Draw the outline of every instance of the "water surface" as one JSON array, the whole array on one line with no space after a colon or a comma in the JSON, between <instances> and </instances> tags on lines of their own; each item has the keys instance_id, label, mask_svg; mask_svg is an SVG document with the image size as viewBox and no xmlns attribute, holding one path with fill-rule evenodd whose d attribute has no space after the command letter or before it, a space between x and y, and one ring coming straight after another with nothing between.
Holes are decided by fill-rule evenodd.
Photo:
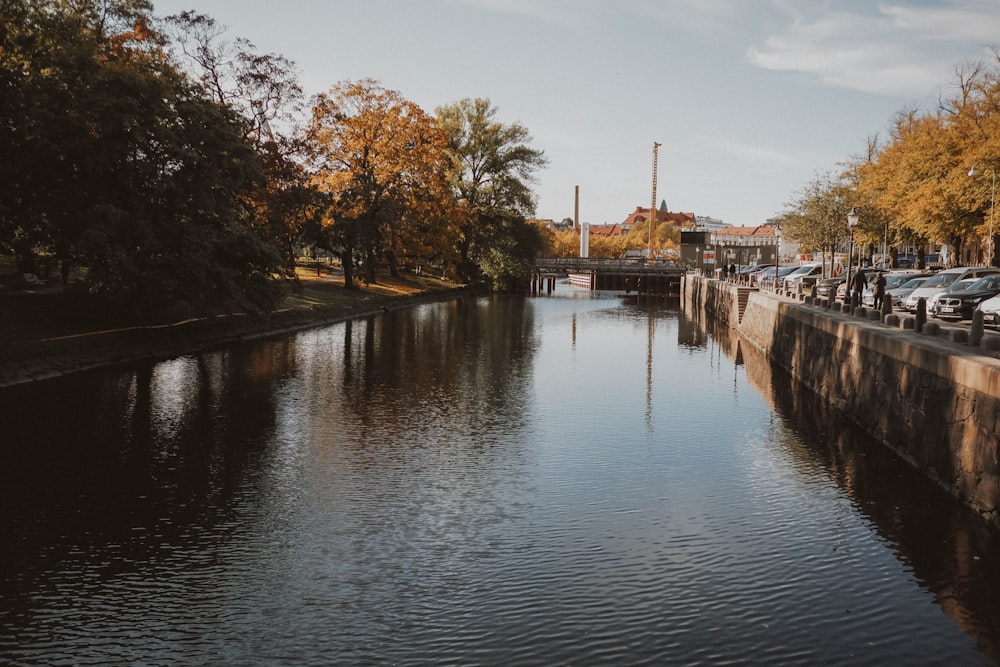
<instances>
[{"instance_id":1,"label":"water surface","mask_svg":"<svg viewBox=\"0 0 1000 667\"><path fill-rule=\"evenodd\" d=\"M0 663L16 665L446 665L993 664L998 636L1000 551L994 534L961 507L792 383L727 331L713 331L673 303L577 291L561 284L552 296L533 298L492 297L434 304L163 363L92 373L0 392L4 434L0 463Z\"/></svg>"}]
</instances>

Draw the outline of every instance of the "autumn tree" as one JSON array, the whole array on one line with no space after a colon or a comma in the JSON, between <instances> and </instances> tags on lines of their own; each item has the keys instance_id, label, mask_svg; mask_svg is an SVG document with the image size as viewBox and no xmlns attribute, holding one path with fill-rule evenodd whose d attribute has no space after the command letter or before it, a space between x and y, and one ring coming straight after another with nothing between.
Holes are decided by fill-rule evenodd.
<instances>
[{"instance_id":1,"label":"autumn tree","mask_svg":"<svg viewBox=\"0 0 1000 667\"><path fill-rule=\"evenodd\" d=\"M545 245L537 230L526 221L535 213L535 199L531 188L537 171L547 164L543 151L530 148L531 135L521 123L504 123L497 120L498 110L486 99L477 98L439 107L436 111L438 125L449 138L450 176L454 196L469 214L459 220L459 234L457 246L459 276L470 282L487 280L497 287L511 285L527 272L528 265Z\"/></svg>"},{"instance_id":2,"label":"autumn tree","mask_svg":"<svg viewBox=\"0 0 1000 667\"><path fill-rule=\"evenodd\" d=\"M949 259L950 263L982 261L988 242L989 187L969 180L968 171L975 165L986 172L1000 163L1000 87L998 82L998 60L991 66L977 62L956 67L954 82L942 96L937 109L927 113L912 109L899 113L891 126L889 140L868 163L857 166L855 184L859 199L876 210L865 217L884 221L897 239L922 245L928 242L949 244L953 249Z\"/></svg>"},{"instance_id":3,"label":"autumn tree","mask_svg":"<svg viewBox=\"0 0 1000 667\"><path fill-rule=\"evenodd\" d=\"M580 236L573 228L561 230L549 230L549 232L545 237L546 244L543 252L545 256L554 257L576 257L579 255L580 241Z\"/></svg>"},{"instance_id":4,"label":"autumn tree","mask_svg":"<svg viewBox=\"0 0 1000 667\"><path fill-rule=\"evenodd\" d=\"M451 199L445 178L448 171L447 138L418 106L370 78L355 82L343 82L315 98L307 134L314 185L327 197L326 228L339 247L347 287L354 287L354 267L360 263L368 283L376 282L376 264L381 258L396 272L401 255L410 251L420 242L443 243L441 231L447 229Z\"/></svg>"}]
</instances>

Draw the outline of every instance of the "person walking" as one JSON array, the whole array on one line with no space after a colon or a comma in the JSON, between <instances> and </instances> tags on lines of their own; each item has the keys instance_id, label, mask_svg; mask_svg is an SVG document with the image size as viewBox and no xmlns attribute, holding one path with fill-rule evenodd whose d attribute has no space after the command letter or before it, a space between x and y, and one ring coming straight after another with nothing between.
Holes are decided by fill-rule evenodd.
<instances>
[{"instance_id":1,"label":"person walking","mask_svg":"<svg viewBox=\"0 0 1000 667\"><path fill-rule=\"evenodd\" d=\"M852 308L856 307L861 303L862 293L867 284L865 274L859 269L857 269L851 279L849 287L851 288L847 290L848 296L848 301Z\"/></svg>"},{"instance_id":2,"label":"person walking","mask_svg":"<svg viewBox=\"0 0 1000 667\"><path fill-rule=\"evenodd\" d=\"M883 271L879 271L875 281L873 294L874 296L874 301L873 305L876 310L881 310L884 302L886 285L886 279Z\"/></svg>"}]
</instances>

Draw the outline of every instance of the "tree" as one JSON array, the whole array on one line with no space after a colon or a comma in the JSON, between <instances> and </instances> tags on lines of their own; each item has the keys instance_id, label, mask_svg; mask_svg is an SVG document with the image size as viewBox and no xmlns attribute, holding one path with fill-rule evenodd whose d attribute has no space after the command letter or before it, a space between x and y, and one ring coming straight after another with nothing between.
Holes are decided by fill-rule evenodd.
<instances>
[{"instance_id":1,"label":"tree","mask_svg":"<svg viewBox=\"0 0 1000 667\"><path fill-rule=\"evenodd\" d=\"M339 246L348 288L354 286L354 266L360 262L368 283L376 282L376 263L381 258L389 262L391 271L396 271L399 254L419 239L435 245L424 225L429 219L440 223L447 219L451 200L445 179L448 167L447 138L417 105L404 99L398 92L385 89L375 80L365 79L357 82L341 82L314 100L307 136L314 184L327 198L326 228Z\"/></svg>"},{"instance_id":2,"label":"tree","mask_svg":"<svg viewBox=\"0 0 1000 667\"><path fill-rule=\"evenodd\" d=\"M536 171L548 164L543 152L529 147L531 136L527 129L519 123L504 124L496 120L497 110L488 99L477 98L439 107L436 111L438 125L449 138L450 178L454 195L470 214L459 220L459 238L457 247L459 275L466 281L475 282L487 279L497 286L511 284L527 272L529 263L544 245L536 228L526 222L534 214L535 200L531 188Z\"/></svg>"},{"instance_id":3,"label":"tree","mask_svg":"<svg viewBox=\"0 0 1000 667\"><path fill-rule=\"evenodd\" d=\"M178 60L187 67L214 101L237 112L243 123L243 138L257 150L264 168L264 177L249 191L247 204L254 214L252 223L257 233L271 242L282 253L284 274L294 276L296 246L300 244L307 224L317 209L316 193L312 188L299 158L305 148L298 139L281 130L294 120L301 109L302 93L293 62L278 54L259 54L252 43L242 37L230 42L223 39L225 29L207 15L187 11L166 18L167 25L174 35Z\"/></svg>"},{"instance_id":4,"label":"tree","mask_svg":"<svg viewBox=\"0 0 1000 667\"><path fill-rule=\"evenodd\" d=\"M783 232L787 237L796 239L803 250L820 252L825 257L828 253L832 256L842 239L847 238L851 233L847 224L847 214L854 205L852 196L842 180L829 173L820 173L787 205L782 217Z\"/></svg>"},{"instance_id":5,"label":"tree","mask_svg":"<svg viewBox=\"0 0 1000 667\"><path fill-rule=\"evenodd\" d=\"M14 194L0 209L0 242L15 249L22 258L41 252L62 262L64 276L71 261L85 268L88 290L140 311L183 300L208 311L218 306L267 309L277 294L271 277L278 266L273 248L254 233L244 199L249 185L261 176L260 159L242 139L240 121L231 111L209 99L169 62L162 49L163 38L148 28L149 2L79 0L61 3L27 2L19 14L2 16L5 42L0 50L0 75L9 85L0 110L0 153L17 157L0 171L0 190Z\"/></svg>"},{"instance_id":6,"label":"tree","mask_svg":"<svg viewBox=\"0 0 1000 667\"><path fill-rule=\"evenodd\" d=\"M883 222L882 230L889 229L900 241L946 243L954 249L949 258L950 263L982 261L986 245L982 238L989 233L986 222L989 200L988 188L969 181L968 172L973 165L987 166L1000 163L1000 90L997 68L978 62L957 67L951 96L942 95L938 109L929 114L907 109L894 119L888 144L878 148L873 159L856 166L854 183L861 199L873 207L874 211L863 217Z\"/></svg>"}]
</instances>

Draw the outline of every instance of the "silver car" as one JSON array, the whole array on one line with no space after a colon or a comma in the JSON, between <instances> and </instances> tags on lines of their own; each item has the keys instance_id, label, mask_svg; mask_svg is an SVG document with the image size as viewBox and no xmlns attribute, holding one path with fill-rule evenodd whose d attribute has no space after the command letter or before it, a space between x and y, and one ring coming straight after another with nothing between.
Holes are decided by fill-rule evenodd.
<instances>
[{"instance_id":1,"label":"silver car","mask_svg":"<svg viewBox=\"0 0 1000 667\"><path fill-rule=\"evenodd\" d=\"M890 299L890 292L895 289L901 287L910 280L919 277L929 277L933 274L912 270L893 270L885 273L885 277L886 283L885 288L886 298ZM862 294L862 304L868 307L874 306L874 281L869 281L865 289Z\"/></svg>"},{"instance_id":2,"label":"silver car","mask_svg":"<svg viewBox=\"0 0 1000 667\"><path fill-rule=\"evenodd\" d=\"M929 280L931 276L927 275L912 278L897 288L886 291L886 298L891 299L894 308L905 309L904 303L907 297L916 289L921 286Z\"/></svg>"}]
</instances>

